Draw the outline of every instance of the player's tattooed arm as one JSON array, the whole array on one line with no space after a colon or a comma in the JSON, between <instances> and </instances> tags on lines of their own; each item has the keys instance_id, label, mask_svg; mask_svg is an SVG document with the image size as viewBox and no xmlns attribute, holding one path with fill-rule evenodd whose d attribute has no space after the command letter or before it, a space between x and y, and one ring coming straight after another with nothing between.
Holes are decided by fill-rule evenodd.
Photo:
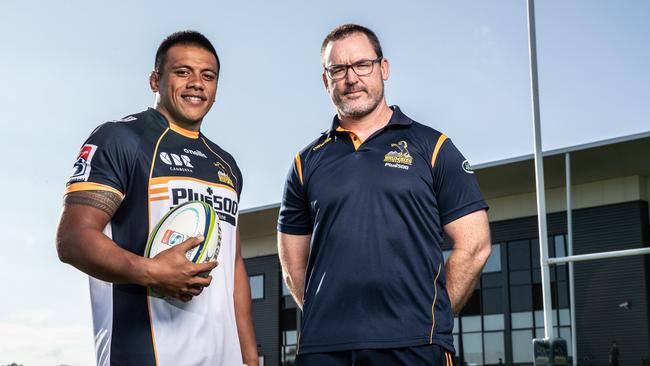
<instances>
[{"instance_id":1,"label":"player's tattooed arm","mask_svg":"<svg viewBox=\"0 0 650 366\"><path fill-rule=\"evenodd\" d=\"M112 217L118 209L122 199L119 195L113 192L100 190L90 190L88 191L78 191L67 194L64 198L64 205L84 205L96 208L104 212L110 217Z\"/></svg>"}]
</instances>

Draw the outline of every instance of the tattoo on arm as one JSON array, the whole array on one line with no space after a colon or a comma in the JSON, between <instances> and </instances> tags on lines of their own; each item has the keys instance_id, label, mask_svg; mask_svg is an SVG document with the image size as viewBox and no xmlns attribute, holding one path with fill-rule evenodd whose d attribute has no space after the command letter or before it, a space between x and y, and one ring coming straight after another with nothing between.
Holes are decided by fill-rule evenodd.
<instances>
[{"instance_id":1,"label":"tattoo on arm","mask_svg":"<svg viewBox=\"0 0 650 366\"><path fill-rule=\"evenodd\" d=\"M64 198L64 204L68 205L75 204L90 206L98 209L106 213L111 218L117 210L121 202L121 198L118 194L108 191L92 190L90 191L78 191L67 194Z\"/></svg>"}]
</instances>

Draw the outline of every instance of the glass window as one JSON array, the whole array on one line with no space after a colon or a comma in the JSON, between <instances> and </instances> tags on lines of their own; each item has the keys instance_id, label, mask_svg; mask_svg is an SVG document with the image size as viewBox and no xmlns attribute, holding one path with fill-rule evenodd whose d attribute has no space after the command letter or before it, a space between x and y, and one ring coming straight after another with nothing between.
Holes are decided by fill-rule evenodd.
<instances>
[{"instance_id":1,"label":"glass window","mask_svg":"<svg viewBox=\"0 0 650 366\"><path fill-rule=\"evenodd\" d=\"M512 323L511 326L513 329L522 328L533 328L533 312L520 312L518 313L511 313L511 319Z\"/></svg>"},{"instance_id":2,"label":"glass window","mask_svg":"<svg viewBox=\"0 0 650 366\"><path fill-rule=\"evenodd\" d=\"M555 257L564 257L567 255L566 251L565 240L564 235L558 235L554 237L555 245Z\"/></svg>"},{"instance_id":3,"label":"glass window","mask_svg":"<svg viewBox=\"0 0 650 366\"><path fill-rule=\"evenodd\" d=\"M556 266L557 278L558 281L568 281L568 270L567 265L559 265L561 266Z\"/></svg>"},{"instance_id":4,"label":"glass window","mask_svg":"<svg viewBox=\"0 0 650 366\"><path fill-rule=\"evenodd\" d=\"M463 317L462 318L462 329L463 333L468 332L481 331L481 316L465 316Z\"/></svg>"},{"instance_id":5,"label":"glass window","mask_svg":"<svg viewBox=\"0 0 650 366\"><path fill-rule=\"evenodd\" d=\"M534 314L534 318L536 327L543 327L544 323L544 316L543 311L535 311Z\"/></svg>"},{"instance_id":6,"label":"glass window","mask_svg":"<svg viewBox=\"0 0 650 366\"><path fill-rule=\"evenodd\" d=\"M541 283L541 270L538 268L532 270L532 282L536 284Z\"/></svg>"},{"instance_id":7,"label":"glass window","mask_svg":"<svg viewBox=\"0 0 650 366\"><path fill-rule=\"evenodd\" d=\"M540 268L540 255L539 240L536 238L531 240L531 253L532 267L535 268Z\"/></svg>"},{"instance_id":8,"label":"glass window","mask_svg":"<svg viewBox=\"0 0 650 366\"><path fill-rule=\"evenodd\" d=\"M291 296L291 293L284 280L281 279L282 295L283 296Z\"/></svg>"},{"instance_id":9,"label":"glass window","mask_svg":"<svg viewBox=\"0 0 650 366\"><path fill-rule=\"evenodd\" d=\"M551 258L555 257L555 247L554 240L553 236L549 236L547 237L548 253L548 257Z\"/></svg>"},{"instance_id":10,"label":"glass window","mask_svg":"<svg viewBox=\"0 0 650 366\"><path fill-rule=\"evenodd\" d=\"M481 284L482 288L486 288L501 287L502 285L502 273L500 272L494 272L496 273L491 273L483 274L481 277Z\"/></svg>"},{"instance_id":11,"label":"glass window","mask_svg":"<svg viewBox=\"0 0 650 366\"><path fill-rule=\"evenodd\" d=\"M264 274L259 274L261 275L257 275L249 276L249 279L251 291L251 298L254 299L263 299L264 297Z\"/></svg>"},{"instance_id":12,"label":"glass window","mask_svg":"<svg viewBox=\"0 0 650 366\"><path fill-rule=\"evenodd\" d=\"M528 311L533 310L532 301L532 289L530 285L525 285L521 286L512 286L510 293L511 311L515 312Z\"/></svg>"},{"instance_id":13,"label":"glass window","mask_svg":"<svg viewBox=\"0 0 650 366\"><path fill-rule=\"evenodd\" d=\"M482 333L471 333L462 335L463 345L463 349L464 359L467 364L483 365Z\"/></svg>"},{"instance_id":14,"label":"glass window","mask_svg":"<svg viewBox=\"0 0 650 366\"><path fill-rule=\"evenodd\" d=\"M284 334L284 344L287 345L293 345L297 344L297 330L289 330L283 332Z\"/></svg>"},{"instance_id":15,"label":"glass window","mask_svg":"<svg viewBox=\"0 0 650 366\"><path fill-rule=\"evenodd\" d=\"M534 310L538 310L543 309L543 295L542 284L540 283L535 283L532 287L532 292L533 308ZM553 291L550 292L553 293Z\"/></svg>"},{"instance_id":16,"label":"glass window","mask_svg":"<svg viewBox=\"0 0 650 366\"><path fill-rule=\"evenodd\" d=\"M453 333L459 333L459 328L458 317L454 317L454 322Z\"/></svg>"},{"instance_id":17,"label":"glass window","mask_svg":"<svg viewBox=\"0 0 650 366\"><path fill-rule=\"evenodd\" d=\"M568 308L569 306L569 295L568 282L562 281L561 282L557 282L556 289L557 287L557 307L560 308Z\"/></svg>"},{"instance_id":18,"label":"glass window","mask_svg":"<svg viewBox=\"0 0 650 366\"><path fill-rule=\"evenodd\" d=\"M535 320L535 326L538 327L544 327L544 316L543 311L536 311L534 312ZM555 309L551 312L552 318L552 322L554 326L557 326L557 313Z\"/></svg>"},{"instance_id":19,"label":"glass window","mask_svg":"<svg viewBox=\"0 0 650 366\"><path fill-rule=\"evenodd\" d=\"M530 246L528 240L523 240L519 241L508 242L508 261L510 270L522 270L531 268L530 255Z\"/></svg>"},{"instance_id":20,"label":"glass window","mask_svg":"<svg viewBox=\"0 0 650 366\"><path fill-rule=\"evenodd\" d=\"M281 360L283 366L290 366L294 364L295 360L296 353L297 335L297 330L288 330L282 332Z\"/></svg>"},{"instance_id":21,"label":"glass window","mask_svg":"<svg viewBox=\"0 0 650 366\"><path fill-rule=\"evenodd\" d=\"M492 250L490 255L483 270L483 273L497 272L501 272L501 250L500 252L501 245L499 244L492 245Z\"/></svg>"},{"instance_id":22,"label":"glass window","mask_svg":"<svg viewBox=\"0 0 650 366\"><path fill-rule=\"evenodd\" d=\"M570 313L570 309L559 309L560 319L560 325L562 326L567 325L571 325Z\"/></svg>"},{"instance_id":23,"label":"glass window","mask_svg":"<svg viewBox=\"0 0 650 366\"><path fill-rule=\"evenodd\" d=\"M491 332L483 334L484 346L485 351L484 355L485 363L488 364L505 364L504 339L504 332Z\"/></svg>"},{"instance_id":24,"label":"glass window","mask_svg":"<svg viewBox=\"0 0 650 366\"><path fill-rule=\"evenodd\" d=\"M496 330L503 330L504 328L504 315L502 314L495 314L493 315L486 315L483 317L484 323L484 329L485 331Z\"/></svg>"},{"instance_id":25,"label":"glass window","mask_svg":"<svg viewBox=\"0 0 650 366\"><path fill-rule=\"evenodd\" d=\"M501 288L492 288L490 289L483 289L482 292L483 297L482 300L483 310L483 314L494 314L503 313L503 292Z\"/></svg>"},{"instance_id":26,"label":"glass window","mask_svg":"<svg viewBox=\"0 0 650 366\"><path fill-rule=\"evenodd\" d=\"M521 271L516 271L510 272L510 284L513 285L519 285L530 284L531 282L531 274L530 270L525 270Z\"/></svg>"},{"instance_id":27,"label":"glass window","mask_svg":"<svg viewBox=\"0 0 650 366\"><path fill-rule=\"evenodd\" d=\"M516 330L512 331L512 354L514 363L529 363L533 362L532 330Z\"/></svg>"},{"instance_id":28,"label":"glass window","mask_svg":"<svg viewBox=\"0 0 650 366\"><path fill-rule=\"evenodd\" d=\"M545 338L545 330L543 327L543 323L541 328L536 328L536 338ZM551 334L551 337L557 337L558 332L558 328L556 327L554 327Z\"/></svg>"}]
</instances>

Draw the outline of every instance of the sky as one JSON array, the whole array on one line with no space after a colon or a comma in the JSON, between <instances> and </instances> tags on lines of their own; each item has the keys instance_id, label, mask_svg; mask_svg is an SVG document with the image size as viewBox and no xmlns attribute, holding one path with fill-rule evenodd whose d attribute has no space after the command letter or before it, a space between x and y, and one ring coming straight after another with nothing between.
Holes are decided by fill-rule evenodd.
<instances>
[{"instance_id":1,"label":"sky","mask_svg":"<svg viewBox=\"0 0 650 366\"><path fill-rule=\"evenodd\" d=\"M491 1L342 1L314 2L294 0L266 1L199 1L188 3L164 1L65 1L3 0L0 4L0 67L3 83L0 89L3 177L0 188L5 193L5 209L0 212L4 254L0 258L0 365L16 362L26 365L92 365L94 354L87 276L58 260L53 240L64 186L82 142L98 124L143 110L154 103L147 81L158 43L167 35L181 29L196 29L211 39L219 53L222 65L216 104L203 122L202 132L235 156L245 178L241 209L278 203L284 180L295 153L329 127L334 109L321 81L320 42L335 25L352 22L368 26L378 34L392 71L385 90L388 103L397 105L412 118L448 134L473 165L528 154L533 152L526 11L525 0ZM551 150L650 130L650 2L642 0L544 0L536 3L537 37L543 150Z\"/></svg>"}]
</instances>

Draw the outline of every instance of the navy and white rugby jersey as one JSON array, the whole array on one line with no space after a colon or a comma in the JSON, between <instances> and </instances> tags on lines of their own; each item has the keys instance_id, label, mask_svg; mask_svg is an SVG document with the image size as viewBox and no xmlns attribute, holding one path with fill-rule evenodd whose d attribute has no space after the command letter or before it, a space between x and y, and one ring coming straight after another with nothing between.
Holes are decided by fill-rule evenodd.
<instances>
[{"instance_id":1,"label":"navy and white rugby jersey","mask_svg":"<svg viewBox=\"0 0 650 366\"><path fill-rule=\"evenodd\" d=\"M335 117L331 129L298 153L288 175L279 216L278 231L298 235L312 234L306 274L302 330L299 342L299 353L331 352L344 350L390 348L435 344L453 352L453 316L447 291L442 251L443 226L467 214L487 208L469 164L448 138L440 132L411 120L395 106L389 124L362 142L353 133L342 128Z\"/></svg>"},{"instance_id":2,"label":"navy and white rugby jersey","mask_svg":"<svg viewBox=\"0 0 650 366\"><path fill-rule=\"evenodd\" d=\"M219 264L211 273L213 282L198 296L186 303L149 296L146 288L132 284L112 284L90 277L90 286L97 361L97 365L243 365L236 326L233 300L234 282L234 267L239 198L242 187L242 175L232 156L198 132L185 130L169 123L164 116L153 108L120 120L103 124L92 133L82 147L67 185L66 193L85 190L106 190L120 195L123 200L104 232L122 248L138 255L143 255L149 233L164 214L174 207L189 200L202 200L212 205L221 221L221 248L217 259Z\"/></svg>"}]
</instances>

